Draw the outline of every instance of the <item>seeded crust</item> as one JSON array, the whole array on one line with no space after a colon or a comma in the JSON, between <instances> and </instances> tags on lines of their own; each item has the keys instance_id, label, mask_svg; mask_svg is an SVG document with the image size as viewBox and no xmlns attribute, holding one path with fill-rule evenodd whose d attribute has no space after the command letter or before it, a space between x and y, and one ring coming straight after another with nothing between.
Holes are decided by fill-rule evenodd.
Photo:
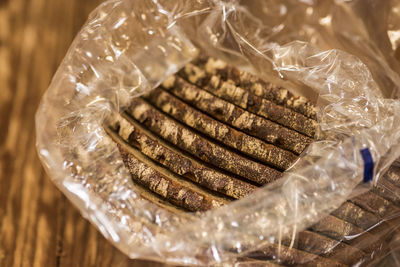
<instances>
[{"instance_id":1,"label":"seeded crust","mask_svg":"<svg viewBox=\"0 0 400 267\"><path fill-rule=\"evenodd\" d=\"M373 187L372 192L379 196L380 196L388 200L398 207L400 207L400 197L399 199L400 193L400 188L394 186L387 175L385 175L380 178L375 187Z\"/></svg>"},{"instance_id":2,"label":"seeded crust","mask_svg":"<svg viewBox=\"0 0 400 267\"><path fill-rule=\"evenodd\" d=\"M167 79L162 85L166 89L174 95L189 104L197 108L218 120L228 124L248 134L256 137L269 143L285 149L297 154L300 154L312 141L312 139L299 133L289 129L251 113L211 94L187 82L179 76L174 75Z\"/></svg>"},{"instance_id":3,"label":"seeded crust","mask_svg":"<svg viewBox=\"0 0 400 267\"><path fill-rule=\"evenodd\" d=\"M360 207L356 205L349 201L342 204L339 208L331 213L331 215L348 222L364 230L367 230L372 227L378 224L382 220L372 213L364 210Z\"/></svg>"},{"instance_id":4,"label":"seeded crust","mask_svg":"<svg viewBox=\"0 0 400 267\"><path fill-rule=\"evenodd\" d=\"M368 254L372 253L380 247L384 242L384 236L383 238L379 235L375 235L368 231L366 231L348 222L339 219L333 216L328 215L322 219L317 223L309 228L313 231L329 237L338 241L341 241L349 245L357 248L363 251Z\"/></svg>"},{"instance_id":5,"label":"seeded crust","mask_svg":"<svg viewBox=\"0 0 400 267\"><path fill-rule=\"evenodd\" d=\"M314 225L309 228L316 232L321 233L333 239L337 240L342 241L343 237L348 236L356 236L363 232L362 229L352 224L331 215L327 215Z\"/></svg>"},{"instance_id":6,"label":"seeded crust","mask_svg":"<svg viewBox=\"0 0 400 267\"><path fill-rule=\"evenodd\" d=\"M176 205L191 211L204 211L221 206L228 203L228 202L216 197L197 190L183 183L177 182L181 179L177 179L171 175L167 175L156 170L156 167L149 164L144 163L144 159L139 160L138 154L134 156L120 145L119 147L122 157L132 176L137 182L148 188L155 193L167 199Z\"/></svg>"},{"instance_id":7,"label":"seeded crust","mask_svg":"<svg viewBox=\"0 0 400 267\"><path fill-rule=\"evenodd\" d=\"M305 251L312 254L317 255L328 258L333 259L343 264L351 264L360 261L367 255L362 251L345 243L338 241L317 233L310 231L306 230L298 233L295 240L294 247L301 251ZM290 239L284 239L282 242L283 245L290 247L292 243Z\"/></svg>"},{"instance_id":8,"label":"seeded crust","mask_svg":"<svg viewBox=\"0 0 400 267\"><path fill-rule=\"evenodd\" d=\"M391 183L397 187L400 187L400 168L396 166L391 166L387 172L385 174L386 179L390 181Z\"/></svg>"},{"instance_id":9,"label":"seeded crust","mask_svg":"<svg viewBox=\"0 0 400 267\"><path fill-rule=\"evenodd\" d=\"M231 80L225 81L221 79L221 76L209 73L204 69L189 63L179 72L179 75L191 83L202 88L215 95L223 99L244 109L289 128L297 131L312 138L315 134L317 126L317 122L314 120L283 106L278 105L268 100L253 94L249 91L235 85Z\"/></svg>"},{"instance_id":10,"label":"seeded crust","mask_svg":"<svg viewBox=\"0 0 400 267\"><path fill-rule=\"evenodd\" d=\"M231 65L227 64L220 59L208 58L202 57L192 63L205 69L207 73L214 75L217 74L225 81L230 81L237 86L245 89L255 95L266 99L272 102L286 107L315 120L316 118L316 110L313 104L309 102L306 98L293 95L288 90L267 82L248 72L242 71Z\"/></svg>"},{"instance_id":11,"label":"seeded crust","mask_svg":"<svg viewBox=\"0 0 400 267\"><path fill-rule=\"evenodd\" d=\"M191 157L182 154L177 151L174 148L162 141L157 141L156 137L148 131L144 129L141 125L129 117L125 117L126 119L120 118L120 133L130 126L128 137L126 140L131 146L135 147L145 155L164 166L173 172L186 178L211 190L219 192L236 199L242 198L257 189L257 187L243 181L217 171L205 165Z\"/></svg>"},{"instance_id":12,"label":"seeded crust","mask_svg":"<svg viewBox=\"0 0 400 267\"><path fill-rule=\"evenodd\" d=\"M400 211L400 209L393 204L393 203L370 191L366 192L358 195L349 200L360 207L364 210L369 212L373 214L381 219L397 217Z\"/></svg>"},{"instance_id":13,"label":"seeded crust","mask_svg":"<svg viewBox=\"0 0 400 267\"><path fill-rule=\"evenodd\" d=\"M271 182L281 177L282 173L276 170L241 156L222 147L196 134L177 122L170 119L158 111L142 99L138 98L133 100L132 104L128 110L129 114L135 119L144 125L150 130L176 146L204 161L231 172L261 185Z\"/></svg>"},{"instance_id":14,"label":"seeded crust","mask_svg":"<svg viewBox=\"0 0 400 267\"><path fill-rule=\"evenodd\" d=\"M360 207L364 211L372 214L378 218L376 223L368 229L369 233L373 234L379 238L377 244L381 244L386 242L381 242L390 238L396 233L398 234L398 226L400 222L399 213L400 215L400 208L394 204L394 203L378 194L375 192L382 193L374 187L373 189L364 193L358 195L348 200ZM396 169L396 168L391 167L388 172L391 176ZM368 243L374 243L374 240L369 240L364 244L366 247ZM384 247L379 250L384 254ZM371 244L371 246L377 248L374 244ZM384 176L385 177L389 176L386 173ZM390 185L394 188L396 186Z\"/></svg>"},{"instance_id":15,"label":"seeded crust","mask_svg":"<svg viewBox=\"0 0 400 267\"><path fill-rule=\"evenodd\" d=\"M297 158L295 154L264 142L258 139L234 129L196 110L160 88L157 88L146 97L147 100L158 108L185 124L199 131L204 134L246 154L267 164L283 170L287 169Z\"/></svg>"}]
</instances>

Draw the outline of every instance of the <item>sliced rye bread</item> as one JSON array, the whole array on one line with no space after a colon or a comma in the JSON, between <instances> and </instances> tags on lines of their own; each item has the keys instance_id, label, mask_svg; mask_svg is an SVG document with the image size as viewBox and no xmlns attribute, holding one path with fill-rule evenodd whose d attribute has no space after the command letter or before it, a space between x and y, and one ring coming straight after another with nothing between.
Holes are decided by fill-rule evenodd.
<instances>
[{"instance_id":1,"label":"sliced rye bread","mask_svg":"<svg viewBox=\"0 0 400 267\"><path fill-rule=\"evenodd\" d=\"M188 64L177 74L166 79L162 85L144 96L134 99L128 109L122 114L117 125L106 126L107 131L118 145L123 159L142 197L173 213L202 212L223 205L252 193L259 187L279 179L282 175L313 140L317 128L315 108L307 99L295 96L285 89L263 81L255 76L231 66L220 60L209 58L199 58ZM397 216L400 202L396 193L387 189L392 186L400 186L400 168L391 168L376 188L353 198L309 228L279 242L270 244L245 256L244 262L261 263L284 266L302 265L309 266L344 266L366 263L387 250L387 244L396 222L382 220Z\"/></svg>"}]
</instances>

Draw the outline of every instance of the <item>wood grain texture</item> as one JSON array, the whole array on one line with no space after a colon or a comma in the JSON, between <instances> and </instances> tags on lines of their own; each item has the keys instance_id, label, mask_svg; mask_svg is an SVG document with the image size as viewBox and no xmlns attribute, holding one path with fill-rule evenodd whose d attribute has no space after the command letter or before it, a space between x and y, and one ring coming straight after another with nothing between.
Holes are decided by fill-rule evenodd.
<instances>
[{"instance_id":1,"label":"wood grain texture","mask_svg":"<svg viewBox=\"0 0 400 267\"><path fill-rule=\"evenodd\" d=\"M0 0L0 266L162 266L155 263L130 260L105 240L78 212L50 181L39 162L35 148L34 123L34 115L41 97L44 92L74 37L90 13L102 0L50 0Z\"/></svg>"}]
</instances>

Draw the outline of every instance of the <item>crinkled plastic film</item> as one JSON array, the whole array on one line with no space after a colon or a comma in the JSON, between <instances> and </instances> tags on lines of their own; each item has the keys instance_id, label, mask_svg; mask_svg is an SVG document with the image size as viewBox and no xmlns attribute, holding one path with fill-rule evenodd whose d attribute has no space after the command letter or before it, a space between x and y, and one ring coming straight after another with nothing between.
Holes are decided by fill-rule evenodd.
<instances>
[{"instance_id":1,"label":"crinkled plastic film","mask_svg":"<svg viewBox=\"0 0 400 267\"><path fill-rule=\"evenodd\" d=\"M282 240L290 238L290 247L296 247L297 233L312 226L348 200L381 186L392 198L392 203L400 202L399 189L381 182L388 168L399 168L395 161L400 155L400 102L394 98L399 94L399 66L395 56L398 48L399 4L395 1L278 1L211 1L111 0L105 2L95 10L73 43L42 100L36 118L38 151L44 165L54 182L107 239L132 258L143 258L172 263L200 265L221 263L243 265L256 262L257 257L248 256L270 244L277 244L276 254L267 261L284 265L289 263L282 262ZM132 99L156 87L170 75L176 72L199 54L207 54L224 60L317 101L319 129L318 140L311 144L283 178L266 186L247 197L223 207L201 214L175 215L138 196L116 145L105 132L103 124L115 120L117 114L127 107ZM397 260L399 215L396 211L389 214L383 214L378 224L369 227L376 237L393 236L387 247L372 251L355 264L375 263L392 251L393 257L385 261ZM359 150L369 148L375 165L373 183L363 183L364 162ZM349 241L358 237L344 236L339 238ZM314 255L304 263L313 264Z\"/></svg>"}]
</instances>

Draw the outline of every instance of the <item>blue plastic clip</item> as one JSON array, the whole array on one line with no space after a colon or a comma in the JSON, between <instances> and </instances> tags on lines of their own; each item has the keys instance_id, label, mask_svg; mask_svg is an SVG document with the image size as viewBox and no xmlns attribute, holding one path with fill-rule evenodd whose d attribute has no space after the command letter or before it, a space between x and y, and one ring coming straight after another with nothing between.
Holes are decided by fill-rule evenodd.
<instances>
[{"instance_id":1,"label":"blue plastic clip","mask_svg":"<svg viewBox=\"0 0 400 267\"><path fill-rule=\"evenodd\" d=\"M364 169L363 182L366 183L372 181L373 179L374 164L372 156L370 151L369 148L363 148L365 149L361 149L360 152L362 156L364 163Z\"/></svg>"}]
</instances>

